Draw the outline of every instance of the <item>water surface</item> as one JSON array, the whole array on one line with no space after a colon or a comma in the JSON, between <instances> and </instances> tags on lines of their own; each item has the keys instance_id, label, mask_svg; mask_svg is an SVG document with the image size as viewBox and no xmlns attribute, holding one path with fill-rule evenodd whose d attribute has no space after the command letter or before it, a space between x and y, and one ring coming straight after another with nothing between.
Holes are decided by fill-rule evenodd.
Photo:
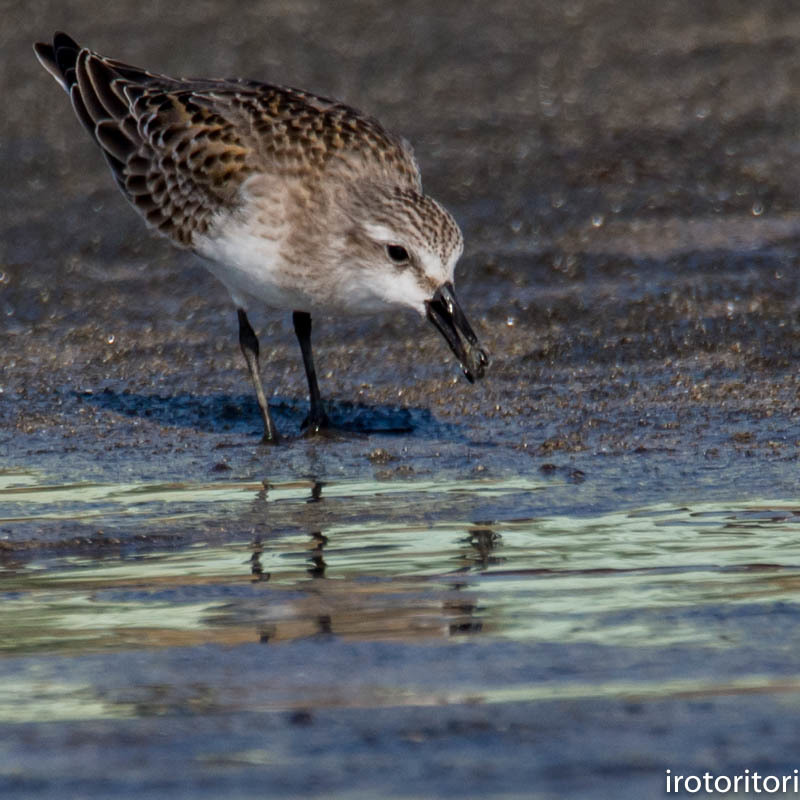
<instances>
[{"instance_id":1,"label":"water surface","mask_svg":"<svg viewBox=\"0 0 800 800\"><path fill-rule=\"evenodd\" d=\"M8 659L40 654L69 656L212 645L231 647L255 642L277 646L304 639L422 643L493 642L500 653L507 642L564 646L596 644L611 651L678 647L720 653L736 649L762 635L760 609L794 610L800 588L800 503L789 500L674 506L666 504L597 515L491 519L485 515L492 507L506 517L509 502L548 489L542 482L368 483L258 485L254 484L41 486L29 476L6 476L7 487L0 491L1 522L88 516L98 524L121 519L156 532L159 526L214 515L229 517L258 508L263 523L244 537L241 530L224 541L139 549L133 540L98 546L89 555L43 551L19 559L7 558L0 576L4 612L0 625L0 652ZM584 666L576 662L577 685L534 683L524 689L536 698L639 693L650 696L692 689L693 683L681 674L667 682L624 673L610 678L601 672L587 682ZM33 688L5 701L6 714L41 717ZM769 679L758 665L736 677L736 686L759 686ZM730 674L722 674L717 684L706 676L693 689L711 692L729 689ZM294 697L285 697L276 707L304 705L304 690ZM95 703L76 708L80 719L100 713ZM50 692L48 704L57 716L66 713ZM513 687L496 688L488 695L497 700ZM468 513L481 503L482 520ZM422 701L411 691L402 702ZM391 697L402 687L384 687ZM412 522L403 511L414 508ZM337 513L346 502L347 517Z\"/></svg>"}]
</instances>

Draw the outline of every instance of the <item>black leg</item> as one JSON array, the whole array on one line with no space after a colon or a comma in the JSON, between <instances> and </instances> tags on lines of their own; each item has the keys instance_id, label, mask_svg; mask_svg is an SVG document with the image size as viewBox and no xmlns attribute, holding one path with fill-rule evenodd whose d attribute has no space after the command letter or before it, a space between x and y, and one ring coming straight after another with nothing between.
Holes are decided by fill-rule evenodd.
<instances>
[{"instance_id":1,"label":"black leg","mask_svg":"<svg viewBox=\"0 0 800 800\"><path fill-rule=\"evenodd\" d=\"M264 442L277 442L278 438L277 430L271 417L261 381L258 364L259 350L259 345L257 337L243 309L238 309L239 331L239 342L254 386L264 425Z\"/></svg>"},{"instance_id":2,"label":"black leg","mask_svg":"<svg viewBox=\"0 0 800 800\"><path fill-rule=\"evenodd\" d=\"M300 311L293 311L293 318L294 327L300 346L309 387L310 405L310 412L308 418L308 432L314 433L329 426L329 421L323 409L313 361L311 342L311 317L309 313Z\"/></svg>"}]
</instances>

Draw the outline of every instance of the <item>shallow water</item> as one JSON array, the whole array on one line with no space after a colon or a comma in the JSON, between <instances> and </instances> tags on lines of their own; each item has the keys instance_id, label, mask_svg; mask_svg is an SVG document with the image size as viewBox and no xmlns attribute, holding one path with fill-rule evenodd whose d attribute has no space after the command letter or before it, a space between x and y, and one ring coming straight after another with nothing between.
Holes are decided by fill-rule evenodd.
<instances>
[{"instance_id":1,"label":"shallow water","mask_svg":"<svg viewBox=\"0 0 800 800\"><path fill-rule=\"evenodd\" d=\"M5 475L6 488L0 489L0 522L88 517L97 525L122 520L157 532L160 525L214 516L234 517L257 506L268 526L247 538L138 550L123 541L87 556L44 551L6 562L0 570L0 652L6 659L45 653L71 656L205 645L275 644L331 636L345 641L458 642L465 640L568 646L595 643L607 650L674 647L735 651L752 632L753 610L779 606L792 609L800 598L800 501L776 500L674 507L666 504L597 515L479 519L469 513L482 500L482 513L548 487L530 480L445 483L297 483L268 486L254 484L41 486L29 475ZM577 663L578 682L545 680L527 687L494 687L482 700L509 701L521 692L531 699L628 695L659 696L677 691L731 691L730 675L696 681L686 678L645 680L631 675L597 675L590 681ZM0 716L8 720L43 719L35 680L28 687L16 682L0 705ZM75 686L67 682L63 704L52 686L44 703L57 718L86 719L135 711L68 702ZM756 673L737 676L735 687L756 689L769 680L758 666ZM269 707L290 708L308 703L305 685ZM443 687L423 687L403 692L403 704L424 703L429 692ZM176 674L173 689L177 691L184 677ZM395 687L385 687L393 704ZM412 507L414 522L403 521Z\"/></svg>"},{"instance_id":2,"label":"shallow water","mask_svg":"<svg viewBox=\"0 0 800 800\"><path fill-rule=\"evenodd\" d=\"M559 480L390 481L257 483L53 485L31 471L2 474L0 524L21 526L84 519L97 531L85 547L46 545L0 552L0 785L8 797L93 796L135 797L143 785L160 797L255 796L264 782L283 795L352 797L354 784L367 794L447 796L491 749L476 785L525 797L521 786L545 780L559 796L593 796L598 784L619 796L660 797L668 767L701 773L706 765L791 774L797 700L800 696L800 501L789 499L721 503L659 504L593 514L513 514L564 489ZM204 525L224 534L192 541L185 529ZM762 731L761 746L748 745L754 724ZM176 755L191 773L174 774ZM308 786L309 758L313 759L314 790Z\"/></svg>"}]
</instances>

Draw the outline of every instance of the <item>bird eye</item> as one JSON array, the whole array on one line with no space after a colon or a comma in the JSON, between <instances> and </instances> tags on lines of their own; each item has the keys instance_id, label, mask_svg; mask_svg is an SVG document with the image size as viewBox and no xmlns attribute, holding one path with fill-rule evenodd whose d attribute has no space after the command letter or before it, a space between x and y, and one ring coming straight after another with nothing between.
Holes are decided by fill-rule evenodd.
<instances>
[{"instance_id":1,"label":"bird eye","mask_svg":"<svg viewBox=\"0 0 800 800\"><path fill-rule=\"evenodd\" d=\"M387 254L392 261L397 264L402 264L407 263L410 259L408 252L403 246L394 244L388 244L386 247Z\"/></svg>"}]
</instances>

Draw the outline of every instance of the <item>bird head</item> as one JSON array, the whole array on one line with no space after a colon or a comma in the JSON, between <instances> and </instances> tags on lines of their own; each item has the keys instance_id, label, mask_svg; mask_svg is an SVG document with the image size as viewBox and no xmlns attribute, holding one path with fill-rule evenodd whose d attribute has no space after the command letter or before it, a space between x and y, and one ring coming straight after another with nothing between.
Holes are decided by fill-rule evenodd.
<instances>
[{"instance_id":1,"label":"bird head","mask_svg":"<svg viewBox=\"0 0 800 800\"><path fill-rule=\"evenodd\" d=\"M465 376L471 383L483 376L489 361L457 300L454 287L454 269L463 249L463 237L453 217L435 200L412 189L370 184L351 196L347 249L349 265L360 267L357 271L360 289L353 288L352 297L362 292L363 302L390 308L412 308L431 322L443 336L458 360Z\"/></svg>"}]
</instances>

